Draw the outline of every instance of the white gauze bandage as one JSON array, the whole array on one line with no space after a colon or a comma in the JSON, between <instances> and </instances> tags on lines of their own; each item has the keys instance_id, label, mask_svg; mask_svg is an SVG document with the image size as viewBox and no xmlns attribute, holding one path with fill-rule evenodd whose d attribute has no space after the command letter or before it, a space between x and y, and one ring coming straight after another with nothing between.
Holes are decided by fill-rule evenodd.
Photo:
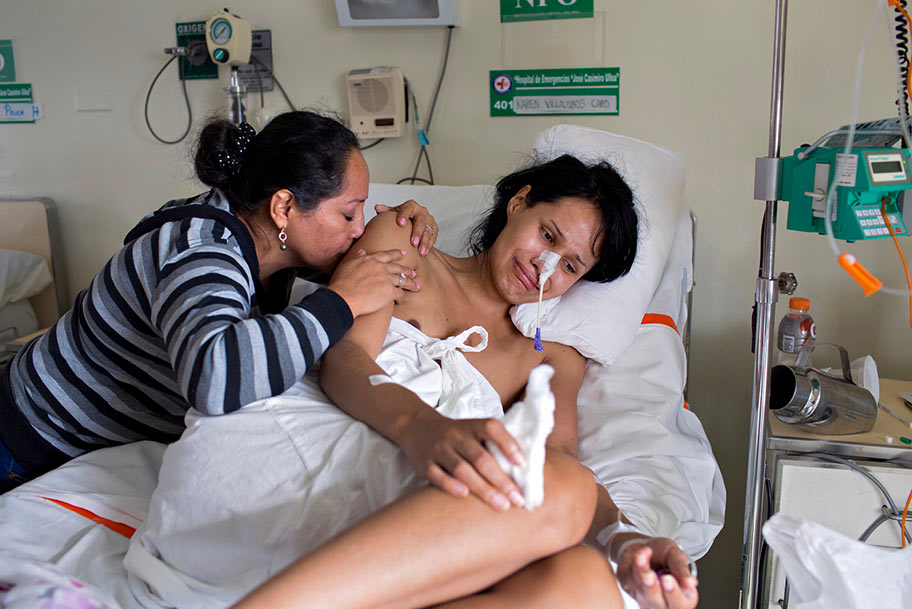
<instances>
[{"instance_id":1,"label":"white gauze bandage","mask_svg":"<svg viewBox=\"0 0 912 609\"><path fill-rule=\"evenodd\" d=\"M545 442L554 425L555 398L550 389L550 380L554 373L554 369L545 363L534 368L530 373L523 400L515 403L508 411L502 421L507 430L520 446L525 456L525 463L522 467L514 464L492 443L486 443L488 449L492 454L503 471L513 478L524 497L524 507L529 511L542 504L544 497L544 467L546 452Z\"/></svg>"}]
</instances>

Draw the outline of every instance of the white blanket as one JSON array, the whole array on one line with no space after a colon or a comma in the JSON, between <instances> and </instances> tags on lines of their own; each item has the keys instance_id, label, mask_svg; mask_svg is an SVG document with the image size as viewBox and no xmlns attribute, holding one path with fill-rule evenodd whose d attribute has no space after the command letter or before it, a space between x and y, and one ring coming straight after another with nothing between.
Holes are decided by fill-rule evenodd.
<instances>
[{"instance_id":1,"label":"white blanket","mask_svg":"<svg viewBox=\"0 0 912 609\"><path fill-rule=\"evenodd\" d=\"M281 396L256 402L231 415L216 418L187 415L187 430L179 441L167 448L146 522L132 539L125 563L133 592L146 607L219 607L229 604L315 547L410 490L422 485L401 449L341 411L326 398L312 372ZM498 395L484 377L459 353L467 334L444 340L429 338L406 322L394 319L377 362L394 381L405 386L443 414L455 418L502 416L503 412Z\"/></svg>"},{"instance_id":2,"label":"white blanket","mask_svg":"<svg viewBox=\"0 0 912 609\"><path fill-rule=\"evenodd\" d=\"M619 505L644 531L674 537L693 558L703 555L722 526L725 497L721 476L697 417L683 406L682 391L685 362L679 336L670 328L660 324L643 325L625 356L609 368L590 362L579 398L581 460L596 473ZM150 593L142 581L134 578L128 588L123 564L128 538L41 497L61 500L132 528L142 526L165 447L153 442L142 442L88 453L47 474L0 497L0 547L11 552L10 564L0 552L0 578L23 562L55 566L68 575L114 595L123 609L160 607L161 599ZM225 606L220 592L179 578L167 564L157 570L154 554L137 558L138 549L130 557L144 563L148 578L159 577L172 596L194 600L177 606ZM346 459L371 470L363 489L352 484L347 494L362 493L378 507L385 499L375 491L388 470L405 467L401 454L389 461L369 461L367 453L347 454ZM285 418L291 424L316 426L312 434L319 440L321 430L345 429L346 438L363 438L368 430L335 410L322 409L321 422L298 421L291 415ZM227 513L252 490L238 484L236 476L220 481L233 486L235 494L219 506ZM256 462L265 480L282 474L272 460L263 456ZM279 442L281 438L264 438L250 430L236 430L245 444ZM187 465L183 475L198 475L197 470L217 471L211 464L203 460ZM684 318L676 317L678 300L654 311L670 315L679 326ZM240 443L226 442L228 448L218 458L232 458ZM317 467L332 467L341 457L331 453ZM332 504L333 495L324 490L315 494L319 500ZM350 508L342 502L331 506L343 513ZM191 504L186 517L198 518ZM260 507L269 506L270 496L263 499ZM227 596L235 598L238 592L231 590ZM262 413L256 419L268 422ZM403 482L403 491L413 487ZM205 540L205 530L197 534ZM625 598L631 608L637 605Z\"/></svg>"}]
</instances>

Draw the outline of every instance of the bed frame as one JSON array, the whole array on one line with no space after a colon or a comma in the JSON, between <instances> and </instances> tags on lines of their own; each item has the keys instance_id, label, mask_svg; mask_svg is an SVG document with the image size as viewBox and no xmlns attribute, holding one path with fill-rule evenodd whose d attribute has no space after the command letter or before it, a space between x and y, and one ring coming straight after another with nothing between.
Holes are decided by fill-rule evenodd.
<instances>
[{"instance_id":1,"label":"bed frame","mask_svg":"<svg viewBox=\"0 0 912 609\"><path fill-rule=\"evenodd\" d=\"M40 255L46 260L51 271L52 283L41 292L29 299L37 318L40 328L46 328L53 324L70 306L70 301L63 260L56 206L52 199L41 197L14 199L0 199L0 249L20 250Z\"/></svg>"}]
</instances>

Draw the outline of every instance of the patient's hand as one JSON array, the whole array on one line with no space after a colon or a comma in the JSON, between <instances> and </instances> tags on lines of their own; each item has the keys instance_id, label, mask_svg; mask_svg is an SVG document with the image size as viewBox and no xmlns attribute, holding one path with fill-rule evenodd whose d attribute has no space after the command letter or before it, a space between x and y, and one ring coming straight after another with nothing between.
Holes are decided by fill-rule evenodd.
<instances>
[{"instance_id":1,"label":"patient's hand","mask_svg":"<svg viewBox=\"0 0 912 609\"><path fill-rule=\"evenodd\" d=\"M641 543L632 543L623 548L617 563L617 579L626 592L638 602L643 609L694 609L698 602L697 579L691 575L689 568L689 558L675 542L668 538L644 538Z\"/></svg>"},{"instance_id":2,"label":"patient's hand","mask_svg":"<svg viewBox=\"0 0 912 609\"><path fill-rule=\"evenodd\" d=\"M484 446L485 441L496 444L507 457L519 466L524 459L520 447L498 419L472 419L452 420L428 409L425 417L415 422L399 443L417 473L442 490L457 497L464 497L472 493L496 510L508 510L511 504L520 507L524 502L518 486L498 465L494 457Z\"/></svg>"}]
</instances>

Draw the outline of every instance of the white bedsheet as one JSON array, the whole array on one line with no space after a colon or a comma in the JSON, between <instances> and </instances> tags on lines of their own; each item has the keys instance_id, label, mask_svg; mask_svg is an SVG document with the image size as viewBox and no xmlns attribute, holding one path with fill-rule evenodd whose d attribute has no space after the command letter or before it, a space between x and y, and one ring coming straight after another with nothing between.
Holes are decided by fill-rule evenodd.
<instances>
[{"instance_id":1,"label":"white bedsheet","mask_svg":"<svg viewBox=\"0 0 912 609\"><path fill-rule=\"evenodd\" d=\"M146 522L135 534L125 561L134 593L145 607L222 607L240 599L244 594L336 534L422 483L399 448L365 425L348 416L327 400L312 372L279 397L258 401L231 415L215 418L189 414L187 432L167 449ZM404 321L394 319L377 362L395 382L404 385L444 415L456 418L503 416L498 395L484 377L460 354L461 339L431 339Z\"/></svg>"},{"instance_id":2,"label":"white bedsheet","mask_svg":"<svg viewBox=\"0 0 912 609\"><path fill-rule=\"evenodd\" d=\"M726 489L702 428L694 413L684 409L682 393L686 376L686 362L679 335L666 325L652 323L641 326L626 353L610 367L589 363L580 396L580 455L632 520L650 533L675 538L694 559L703 555L722 526ZM68 574L111 594L124 609L157 606L157 602L137 581L129 588L123 562L129 539L41 497L50 496L84 508L111 520L137 528L145 521L150 496L155 486L164 447L148 441L89 453L0 498L0 547L12 552L0 555L0 581L8 555L40 565L55 565ZM682 218L671 256L648 312L666 316L680 329L687 319L682 300L691 283L689 219ZM351 422L351 433L360 434L359 423ZM207 590L191 590L192 594L206 598ZM219 594L212 594L216 606L224 606ZM371 501L383 502L382 493ZM637 606L627 597L628 608ZM143 597L143 605L133 591Z\"/></svg>"}]
</instances>

